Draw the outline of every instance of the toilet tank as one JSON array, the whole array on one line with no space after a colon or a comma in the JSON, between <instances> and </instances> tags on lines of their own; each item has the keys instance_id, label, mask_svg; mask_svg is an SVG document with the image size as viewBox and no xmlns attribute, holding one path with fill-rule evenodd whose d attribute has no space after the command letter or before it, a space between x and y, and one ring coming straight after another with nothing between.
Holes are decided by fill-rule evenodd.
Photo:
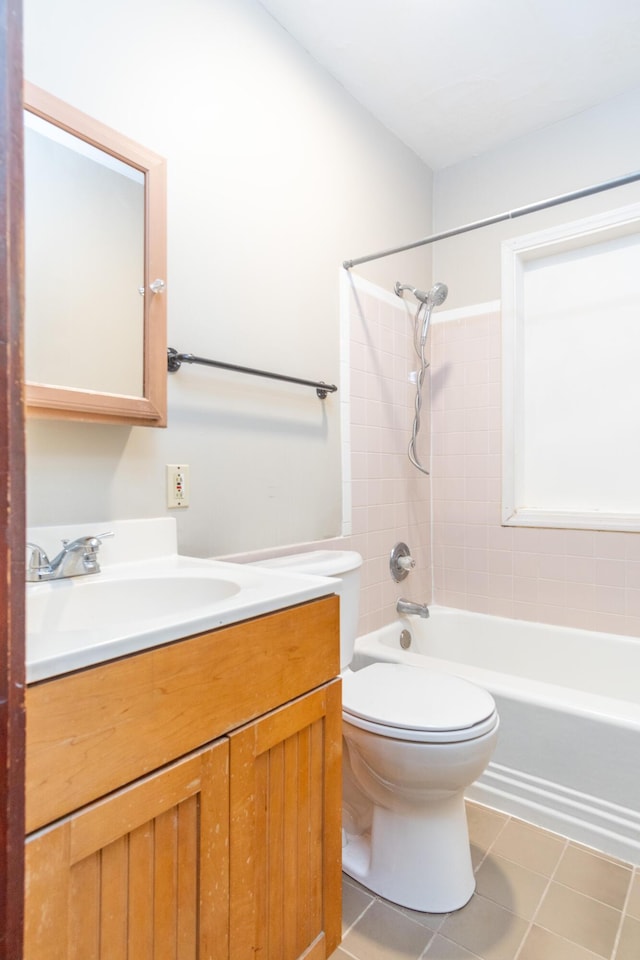
<instances>
[{"instance_id":1,"label":"toilet tank","mask_svg":"<svg viewBox=\"0 0 640 960\"><path fill-rule=\"evenodd\" d=\"M322 549L308 552L281 556L261 561L257 561L255 565L281 569L287 569L297 573L336 578L335 592L340 596L340 652L341 670L351 664L357 632L359 613L360 583L362 556L354 551Z\"/></svg>"}]
</instances>

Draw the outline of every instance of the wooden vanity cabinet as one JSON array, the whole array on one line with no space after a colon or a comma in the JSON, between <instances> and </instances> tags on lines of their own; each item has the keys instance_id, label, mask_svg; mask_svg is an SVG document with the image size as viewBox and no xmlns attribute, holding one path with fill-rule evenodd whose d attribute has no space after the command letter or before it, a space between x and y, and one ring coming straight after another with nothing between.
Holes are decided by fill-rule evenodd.
<instances>
[{"instance_id":1,"label":"wooden vanity cabinet","mask_svg":"<svg viewBox=\"0 0 640 960\"><path fill-rule=\"evenodd\" d=\"M341 711L337 599L331 597L29 687L27 701L27 800L32 789L44 790L57 816L27 837L25 960L246 960L257 955L269 960L325 960L340 943L341 909ZM112 780L111 741L122 742L122 725L136 739L127 719L131 710L137 717L150 710L141 736L153 756L151 729L155 722L158 736L179 727L184 750L148 772L131 776L137 749L132 744L122 760L128 781L80 806L66 809L80 795L91 795L91 770L100 784ZM209 700L226 690L219 704L228 726L199 744L201 725L192 726L193 699L209 714ZM242 638L262 651L256 664L234 655L224 671L213 669L221 649ZM132 674L143 674L127 693L117 686L123 663ZM93 692L91 718L78 730L87 695L87 683ZM30 805L31 822L48 814L46 801ZM196 654L200 682L190 689L186 681ZM311 683L306 654L320 667ZM43 709L51 706L55 719L47 726Z\"/></svg>"}]
</instances>

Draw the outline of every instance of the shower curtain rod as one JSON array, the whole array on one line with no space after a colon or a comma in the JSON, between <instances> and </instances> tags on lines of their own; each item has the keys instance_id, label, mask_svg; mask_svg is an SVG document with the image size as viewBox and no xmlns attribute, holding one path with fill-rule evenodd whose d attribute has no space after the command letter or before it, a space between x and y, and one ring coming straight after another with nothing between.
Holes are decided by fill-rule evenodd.
<instances>
[{"instance_id":1,"label":"shower curtain rod","mask_svg":"<svg viewBox=\"0 0 640 960\"><path fill-rule=\"evenodd\" d=\"M490 217L472 222L462 226L438 233L408 244L351 260L344 260L343 265L344 269L349 270L354 266L409 250L441 240L460 235L480 228L520 217L525 215L632 183L640 180L640 170L621 177L606 181L575 191L524 206Z\"/></svg>"}]
</instances>

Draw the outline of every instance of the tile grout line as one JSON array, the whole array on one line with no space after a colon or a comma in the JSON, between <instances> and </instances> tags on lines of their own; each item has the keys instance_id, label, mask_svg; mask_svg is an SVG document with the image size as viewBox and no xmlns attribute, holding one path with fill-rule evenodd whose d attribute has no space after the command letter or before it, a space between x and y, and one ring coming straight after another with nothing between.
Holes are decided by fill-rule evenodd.
<instances>
[{"instance_id":1,"label":"tile grout line","mask_svg":"<svg viewBox=\"0 0 640 960\"><path fill-rule=\"evenodd\" d=\"M345 946L340 945L338 949L339 949L347 956L351 958L353 958L353 960L361 960L363 959L357 957L344 947ZM328 960L331 960L331 958L328 958Z\"/></svg>"},{"instance_id":2,"label":"tile grout line","mask_svg":"<svg viewBox=\"0 0 640 960\"><path fill-rule=\"evenodd\" d=\"M515 819L512 815L505 814L506 819L498 831L496 835L487 847L473 872L475 876L489 855L491 851L509 823ZM488 807L484 809L492 809ZM478 806L482 806L479 803Z\"/></svg>"},{"instance_id":3,"label":"tile grout line","mask_svg":"<svg viewBox=\"0 0 640 960\"><path fill-rule=\"evenodd\" d=\"M629 883L623 907L621 911L621 915L611 955L611 960L615 960L618 950L620 940L625 919L627 916L627 910L631 896L636 876L640 874L640 868L633 866Z\"/></svg>"},{"instance_id":4,"label":"tile grout line","mask_svg":"<svg viewBox=\"0 0 640 960\"><path fill-rule=\"evenodd\" d=\"M513 960L518 960L523 949L525 943L539 913L540 909L554 878L558 871L562 860L566 851L569 846L570 842L568 838L563 838L564 844L555 866L548 879L545 887L541 895L538 903L529 922Z\"/></svg>"},{"instance_id":5,"label":"tile grout line","mask_svg":"<svg viewBox=\"0 0 640 960\"><path fill-rule=\"evenodd\" d=\"M371 895L370 901L363 909L354 920L341 934L341 947L343 950L342 943L347 935L353 928L363 917L377 899L374 895ZM360 888L354 887L352 888L358 890ZM345 882L343 878L343 887Z\"/></svg>"},{"instance_id":6,"label":"tile grout line","mask_svg":"<svg viewBox=\"0 0 640 960\"><path fill-rule=\"evenodd\" d=\"M428 952L434 941L434 940L438 935L437 931L430 930L431 934L432 934L427 943L424 949L421 953L417 960L429 960L428 956Z\"/></svg>"}]
</instances>

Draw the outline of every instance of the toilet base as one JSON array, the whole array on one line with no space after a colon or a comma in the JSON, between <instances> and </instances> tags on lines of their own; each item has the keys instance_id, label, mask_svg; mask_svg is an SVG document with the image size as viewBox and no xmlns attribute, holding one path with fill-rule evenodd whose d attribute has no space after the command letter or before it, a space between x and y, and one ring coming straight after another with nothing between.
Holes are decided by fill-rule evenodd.
<instances>
[{"instance_id":1,"label":"toilet base","mask_svg":"<svg viewBox=\"0 0 640 960\"><path fill-rule=\"evenodd\" d=\"M429 803L427 816L390 810L374 805L371 831L357 836L346 834L343 849L343 870L348 875L387 900L417 911L433 913L445 913L459 909L469 901L475 889L464 800L463 794Z\"/></svg>"}]
</instances>

